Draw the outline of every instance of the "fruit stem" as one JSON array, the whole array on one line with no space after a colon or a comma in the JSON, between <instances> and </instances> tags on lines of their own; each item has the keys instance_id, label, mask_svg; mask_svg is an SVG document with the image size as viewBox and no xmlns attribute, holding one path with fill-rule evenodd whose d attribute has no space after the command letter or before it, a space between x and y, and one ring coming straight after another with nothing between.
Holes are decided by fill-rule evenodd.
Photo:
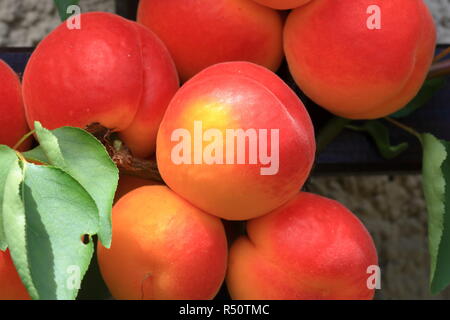
<instances>
[{"instance_id":1,"label":"fruit stem","mask_svg":"<svg viewBox=\"0 0 450 320\"><path fill-rule=\"evenodd\" d=\"M436 55L433 61L433 63L435 63L441 60L446 56L450 54L450 46L448 47L440 52L440 53Z\"/></svg>"},{"instance_id":2,"label":"fruit stem","mask_svg":"<svg viewBox=\"0 0 450 320\"><path fill-rule=\"evenodd\" d=\"M414 129L410 127L405 125L394 119L389 117L385 117L384 119L394 125L409 133L414 136L422 143L422 138L421 134Z\"/></svg>"},{"instance_id":3,"label":"fruit stem","mask_svg":"<svg viewBox=\"0 0 450 320\"><path fill-rule=\"evenodd\" d=\"M334 117L328 121L321 129L317 137L317 153L321 152L339 135L352 120L340 117Z\"/></svg>"},{"instance_id":4,"label":"fruit stem","mask_svg":"<svg viewBox=\"0 0 450 320\"><path fill-rule=\"evenodd\" d=\"M31 136L35 133L35 130L33 130L29 132L25 135L14 145L13 149L16 150Z\"/></svg>"},{"instance_id":5,"label":"fruit stem","mask_svg":"<svg viewBox=\"0 0 450 320\"><path fill-rule=\"evenodd\" d=\"M28 161L26 159L21 152L17 151L16 152L15 150L16 154L21 161L25 163Z\"/></svg>"},{"instance_id":6,"label":"fruit stem","mask_svg":"<svg viewBox=\"0 0 450 320\"><path fill-rule=\"evenodd\" d=\"M446 75L450 75L450 59L445 59L447 60L440 61L433 64L430 68L428 75L428 79L435 78Z\"/></svg>"},{"instance_id":7,"label":"fruit stem","mask_svg":"<svg viewBox=\"0 0 450 320\"><path fill-rule=\"evenodd\" d=\"M163 182L157 167L157 163L155 158L149 159L142 159L134 157L124 143L116 137L114 132L104 127L98 123L94 123L89 125L85 128L88 132L95 136L105 147L111 158L118 168L121 174L138 177L144 179L159 182Z\"/></svg>"}]
</instances>

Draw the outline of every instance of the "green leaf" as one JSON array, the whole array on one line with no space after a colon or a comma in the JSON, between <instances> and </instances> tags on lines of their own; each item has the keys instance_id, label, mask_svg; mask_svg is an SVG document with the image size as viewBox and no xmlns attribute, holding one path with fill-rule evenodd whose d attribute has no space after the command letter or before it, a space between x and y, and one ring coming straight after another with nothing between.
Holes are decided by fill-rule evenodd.
<instances>
[{"instance_id":1,"label":"green leaf","mask_svg":"<svg viewBox=\"0 0 450 320\"><path fill-rule=\"evenodd\" d=\"M0 144L0 250L3 251L7 249L7 244L4 230L3 226L2 211L3 197L7 178L13 165L18 162L18 158L16 154L13 150L6 146Z\"/></svg>"},{"instance_id":2,"label":"green leaf","mask_svg":"<svg viewBox=\"0 0 450 320\"><path fill-rule=\"evenodd\" d=\"M24 163L22 168L16 163L8 176L4 199L4 225L8 227L6 236L12 258L20 276L30 295L34 299L75 299L79 290L78 286L87 270L94 250L92 241L84 245L82 239L83 235L95 235L98 231L99 225L98 212L95 202L80 184L69 175L57 168Z\"/></svg>"},{"instance_id":3,"label":"green leaf","mask_svg":"<svg viewBox=\"0 0 450 320\"><path fill-rule=\"evenodd\" d=\"M383 158L388 159L392 159L398 156L405 151L408 147L408 143L403 143L396 145L391 145L388 128L380 122L376 120L367 121L361 126L347 126L347 128L357 131L365 132L369 134L375 142L378 149Z\"/></svg>"},{"instance_id":4,"label":"green leaf","mask_svg":"<svg viewBox=\"0 0 450 320\"><path fill-rule=\"evenodd\" d=\"M111 227L112 229L111 216L112 206L118 182L118 169L111 159L104 146L94 137L84 130L77 128L69 127L65 127L50 131L42 127L39 123L35 123L36 134L40 145L38 151L34 151L36 155L40 152L44 154L50 164L62 169L69 174L83 186L95 201L99 211L100 219L100 224L99 237L102 243L106 247L110 247L112 234Z\"/></svg>"},{"instance_id":5,"label":"green leaf","mask_svg":"<svg viewBox=\"0 0 450 320\"><path fill-rule=\"evenodd\" d=\"M26 222L25 209L22 201L23 193L23 188L24 172L18 161L13 164L11 168L5 184L4 200L2 205L3 213L3 226L8 232L5 233L7 242L10 243L9 247L12 259L19 274L31 297L37 298L38 294L33 284L27 257L27 252L19 248L26 248Z\"/></svg>"},{"instance_id":6,"label":"green leaf","mask_svg":"<svg viewBox=\"0 0 450 320\"><path fill-rule=\"evenodd\" d=\"M336 116L328 121L325 125L321 127L319 132L316 137L317 153L320 153L325 150L328 145L344 130L344 128L352 122L352 120Z\"/></svg>"},{"instance_id":7,"label":"green leaf","mask_svg":"<svg viewBox=\"0 0 450 320\"><path fill-rule=\"evenodd\" d=\"M23 152L23 156L28 160L41 163L44 164L49 164L49 161L43 150L40 146L37 147L27 152Z\"/></svg>"},{"instance_id":8,"label":"green leaf","mask_svg":"<svg viewBox=\"0 0 450 320\"><path fill-rule=\"evenodd\" d=\"M430 284L431 291L434 295L444 289L450 282L450 177L450 142L440 140L429 134L422 134L423 152L423 186L428 212L428 228L429 248L431 260L431 279Z\"/></svg>"},{"instance_id":9,"label":"green leaf","mask_svg":"<svg viewBox=\"0 0 450 320\"><path fill-rule=\"evenodd\" d=\"M67 13L67 8L72 5L77 5L79 4L79 0L54 0L54 2L57 8L57 9L62 22L66 20L72 15Z\"/></svg>"},{"instance_id":10,"label":"green leaf","mask_svg":"<svg viewBox=\"0 0 450 320\"><path fill-rule=\"evenodd\" d=\"M414 99L408 103L405 107L395 113L391 114L390 117L395 118L401 118L405 117L409 115L419 108L426 104L434 95L434 94L444 86L446 82L446 77L441 77L439 78L435 78L429 79L425 81L422 87Z\"/></svg>"}]
</instances>

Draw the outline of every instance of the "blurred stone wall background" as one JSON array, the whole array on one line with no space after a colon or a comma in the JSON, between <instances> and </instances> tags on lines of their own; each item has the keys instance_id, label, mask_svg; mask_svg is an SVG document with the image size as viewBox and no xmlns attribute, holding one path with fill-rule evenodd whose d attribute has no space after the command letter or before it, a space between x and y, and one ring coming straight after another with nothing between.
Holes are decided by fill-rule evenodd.
<instances>
[{"instance_id":1,"label":"blurred stone wall background","mask_svg":"<svg viewBox=\"0 0 450 320\"><path fill-rule=\"evenodd\" d=\"M404 176L344 176L312 177L307 186L308 190L340 201L359 216L371 233L377 246L382 274L382 288L377 293L378 299L450 299L450 289L437 296L430 296L428 289L429 260L428 262L427 243L426 210L421 187L421 179L419 175L406 175ZM34 46L60 22L52 0L0 0L0 46ZM437 23L440 42L450 44L450 0L426 0L432 10ZM105 11L114 12L114 0L81 0L80 4L83 12L90 11Z\"/></svg>"},{"instance_id":2,"label":"blurred stone wall background","mask_svg":"<svg viewBox=\"0 0 450 320\"><path fill-rule=\"evenodd\" d=\"M55 8L53 0L0 0L0 46L34 46L47 34L57 26L61 22ZM83 12L90 11L104 11L115 12L114 0L81 0L80 5Z\"/></svg>"}]
</instances>

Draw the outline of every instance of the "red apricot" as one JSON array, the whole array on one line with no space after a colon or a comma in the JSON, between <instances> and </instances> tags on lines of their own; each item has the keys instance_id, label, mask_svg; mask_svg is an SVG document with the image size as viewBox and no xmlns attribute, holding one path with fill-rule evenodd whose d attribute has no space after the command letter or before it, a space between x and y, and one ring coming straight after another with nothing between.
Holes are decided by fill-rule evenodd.
<instances>
[{"instance_id":1,"label":"red apricot","mask_svg":"<svg viewBox=\"0 0 450 320\"><path fill-rule=\"evenodd\" d=\"M244 220L260 216L282 205L296 195L309 175L314 160L315 150L314 130L309 116L301 101L289 87L273 73L263 67L247 62L233 62L218 64L206 69L186 83L176 94L170 104L161 124L157 141L157 160L161 176L170 188L202 210L228 220Z\"/></svg>"},{"instance_id":2,"label":"red apricot","mask_svg":"<svg viewBox=\"0 0 450 320\"><path fill-rule=\"evenodd\" d=\"M279 67L283 56L282 47L282 31L283 23L280 13L249 0L222 0L208 1L186 0L141 0L138 12L138 22L150 28L164 41L173 57L182 80L185 81L203 69L217 63L231 61L249 61L266 67L274 71Z\"/></svg>"},{"instance_id":3,"label":"red apricot","mask_svg":"<svg viewBox=\"0 0 450 320\"><path fill-rule=\"evenodd\" d=\"M10 255L9 250L4 251L6 252L0 251L0 300L29 300L30 297L17 272Z\"/></svg>"},{"instance_id":4,"label":"red apricot","mask_svg":"<svg viewBox=\"0 0 450 320\"><path fill-rule=\"evenodd\" d=\"M33 52L24 74L23 90L28 122L31 127L37 119L47 128L52 129L69 125L83 128L93 123L98 123L121 134L122 138L134 155L142 158L150 156L154 151L158 127L168 103L178 87L178 80L174 64L164 44L149 30L136 23L108 13L93 12L80 15L81 29L69 29L64 22L46 37Z\"/></svg>"},{"instance_id":5,"label":"red apricot","mask_svg":"<svg viewBox=\"0 0 450 320\"><path fill-rule=\"evenodd\" d=\"M290 70L299 87L314 101L334 114L351 119L371 119L386 116L402 108L415 96L422 85L431 64L435 50L436 32L431 14L422 0L364 0L342 1L314 0L307 5L292 11L287 20L284 33L284 46Z\"/></svg>"},{"instance_id":6,"label":"red apricot","mask_svg":"<svg viewBox=\"0 0 450 320\"><path fill-rule=\"evenodd\" d=\"M0 59L0 111L1 115L0 120L0 143L8 146L12 148L22 137L30 131L27 124L25 116L25 112L23 104L21 89L21 85L18 77L12 69L4 62ZM31 139L27 139L19 148L20 151L26 151L31 145Z\"/></svg>"},{"instance_id":7,"label":"red apricot","mask_svg":"<svg viewBox=\"0 0 450 320\"><path fill-rule=\"evenodd\" d=\"M223 225L219 219L203 212L181 198L165 186L146 186L135 190L122 197L113 208L113 239L111 249L107 249L98 244L98 259L101 273L112 295L117 299L212 299L217 293L224 279L227 261L227 242Z\"/></svg>"},{"instance_id":8,"label":"red apricot","mask_svg":"<svg viewBox=\"0 0 450 320\"><path fill-rule=\"evenodd\" d=\"M248 237L241 237L231 246L227 279L227 286L233 299L369 299L373 297L376 283L369 279L377 269L377 257L376 250L370 235L358 218L338 202L308 193L301 193L289 203L265 216L248 222L247 229Z\"/></svg>"}]
</instances>

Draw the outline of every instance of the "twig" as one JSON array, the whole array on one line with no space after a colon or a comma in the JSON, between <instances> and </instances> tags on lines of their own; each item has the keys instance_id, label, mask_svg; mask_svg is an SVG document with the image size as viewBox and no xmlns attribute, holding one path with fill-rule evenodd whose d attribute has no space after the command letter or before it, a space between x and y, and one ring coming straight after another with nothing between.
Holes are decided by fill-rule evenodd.
<instances>
[{"instance_id":1,"label":"twig","mask_svg":"<svg viewBox=\"0 0 450 320\"><path fill-rule=\"evenodd\" d=\"M450 46L440 52L438 55L436 55L433 61L433 63L435 63L441 60L446 56L450 54Z\"/></svg>"},{"instance_id":2,"label":"twig","mask_svg":"<svg viewBox=\"0 0 450 320\"><path fill-rule=\"evenodd\" d=\"M422 138L421 134L414 129L401 123L400 122L389 117L385 117L384 119L389 122L393 124L398 127L414 136L421 142L422 142Z\"/></svg>"},{"instance_id":3,"label":"twig","mask_svg":"<svg viewBox=\"0 0 450 320\"><path fill-rule=\"evenodd\" d=\"M428 79L435 78L446 75L450 75L450 59L449 59L434 63L430 68L428 75Z\"/></svg>"},{"instance_id":4,"label":"twig","mask_svg":"<svg viewBox=\"0 0 450 320\"><path fill-rule=\"evenodd\" d=\"M119 169L121 174L128 175L159 182L164 182L160 175L157 166L156 158L148 159L142 159L134 157L126 146L117 138L115 133L108 129L102 126L98 123L95 123L88 126L86 129L89 132L102 142L112 159Z\"/></svg>"},{"instance_id":5,"label":"twig","mask_svg":"<svg viewBox=\"0 0 450 320\"><path fill-rule=\"evenodd\" d=\"M29 138L35 133L35 130L33 130L29 132L25 135L14 145L13 149L16 150Z\"/></svg>"}]
</instances>

